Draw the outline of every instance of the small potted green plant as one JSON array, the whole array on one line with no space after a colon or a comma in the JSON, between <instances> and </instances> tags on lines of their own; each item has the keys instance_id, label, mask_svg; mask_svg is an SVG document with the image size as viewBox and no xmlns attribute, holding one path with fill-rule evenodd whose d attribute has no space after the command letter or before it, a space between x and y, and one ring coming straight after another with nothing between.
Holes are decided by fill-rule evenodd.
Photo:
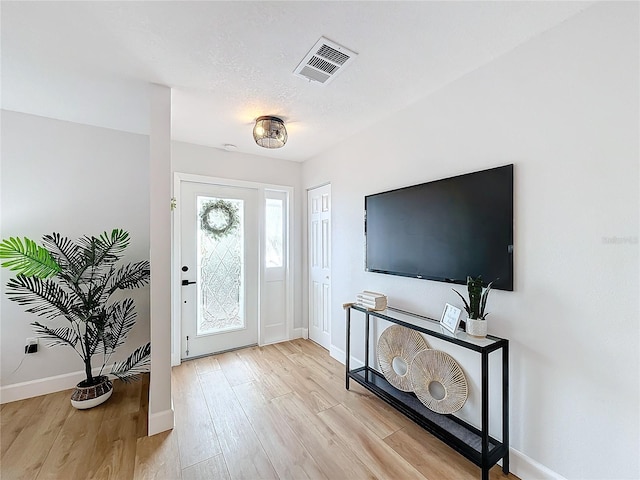
<instances>
[{"instance_id":1,"label":"small potted green plant","mask_svg":"<svg viewBox=\"0 0 640 480\"><path fill-rule=\"evenodd\" d=\"M478 337L486 337L487 333L487 325L486 316L489 315L485 311L488 295L491 289L493 282L489 283L485 289L480 276L474 278L468 275L467 280L467 284L469 300L468 302L457 290L453 289L463 301L465 310L468 315L468 319L466 323L466 332L470 335Z\"/></svg>"},{"instance_id":2,"label":"small potted green plant","mask_svg":"<svg viewBox=\"0 0 640 480\"><path fill-rule=\"evenodd\" d=\"M6 260L1 264L18 274L7 282L7 294L10 300L27 307L26 311L44 318L44 323L35 322L31 324L38 335L50 346L67 346L73 348L82 360L86 378L78 384L71 397L73 407L84 409L99 405L111 396L113 388L109 375L125 381L136 379L140 374L149 370L150 360L150 344L139 346L124 362L114 362L107 373L106 369L115 350L124 344L127 336L135 324L137 315L133 299L115 295L118 291L141 287L149 283L150 269L148 260L118 265L123 252L129 244L129 235L125 230L115 229L97 236L86 236L74 241L55 233L43 237L44 247L29 239L9 238L0 242L0 258ZM97 375L93 374L92 360L95 356L101 357L102 365Z\"/></svg>"}]
</instances>

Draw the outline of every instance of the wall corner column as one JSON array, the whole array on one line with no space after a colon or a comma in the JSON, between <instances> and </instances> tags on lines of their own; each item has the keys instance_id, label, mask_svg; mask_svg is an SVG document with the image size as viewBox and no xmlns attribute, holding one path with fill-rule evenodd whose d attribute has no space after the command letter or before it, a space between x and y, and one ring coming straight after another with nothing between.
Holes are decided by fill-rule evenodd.
<instances>
[{"instance_id":1,"label":"wall corner column","mask_svg":"<svg viewBox=\"0 0 640 480\"><path fill-rule=\"evenodd\" d=\"M150 304L151 370L149 393L148 435L153 435L174 428L174 415L171 391L171 216L170 208L171 188L171 88L151 83L149 92L150 96L150 140L149 144L150 172L150 261L151 265Z\"/></svg>"}]
</instances>

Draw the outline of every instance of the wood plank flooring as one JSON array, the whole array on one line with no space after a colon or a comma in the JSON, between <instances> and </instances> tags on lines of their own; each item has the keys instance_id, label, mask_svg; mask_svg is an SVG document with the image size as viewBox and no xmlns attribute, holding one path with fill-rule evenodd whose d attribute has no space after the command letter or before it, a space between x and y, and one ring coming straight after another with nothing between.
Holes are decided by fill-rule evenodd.
<instances>
[{"instance_id":1,"label":"wood plank flooring","mask_svg":"<svg viewBox=\"0 0 640 480\"><path fill-rule=\"evenodd\" d=\"M480 478L480 469L352 381L351 391L344 390L344 367L313 342L302 339L275 345L249 348L187 362L173 369L172 382L176 423L175 430L150 437L145 436L148 405L148 377L142 382L128 385L116 382L113 396L106 404L87 411L74 410L69 403L70 391L62 392L3 405L0 414L0 476L3 480L24 479L156 479L160 480L305 479L475 480ZM498 466L491 470L491 480L518 478L503 475Z\"/></svg>"},{"instance_id":2,"label":"wood plank flooring","mask_svg":"<svg viewBox=\"0 0 640 480\"><path fill-rule=\"evenodd\" d=\"M141 382L125 384L118 381L114 382L114 392L108 402L98 407L87 410L77 410L70 405L71 390L56 393L1 405L0 414L0 476L3 480L26 479L74 479L133 478L136 464L137 439L146 435L148 403L148 374Z\"/></svg>"}]
</instances>

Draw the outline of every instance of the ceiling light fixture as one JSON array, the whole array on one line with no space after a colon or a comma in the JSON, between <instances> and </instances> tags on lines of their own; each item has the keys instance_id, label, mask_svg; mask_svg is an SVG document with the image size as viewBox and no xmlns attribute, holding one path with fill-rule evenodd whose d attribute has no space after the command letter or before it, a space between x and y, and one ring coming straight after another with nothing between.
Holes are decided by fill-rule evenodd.
<instances>
[{"instance_id":1,"label":"ceiling light fixture","mask_svg":"<svg viewBox=\"0 0 640 480\"><path fill-rule=\"evenodd\" d=\"M271 149L283 147L286 144L288 137L286 129L283 120L277 117L271 116L262 116L256 119L256 123L253 129L253 136L256 143L262 147Z\"/></svg>"}]
</instances>

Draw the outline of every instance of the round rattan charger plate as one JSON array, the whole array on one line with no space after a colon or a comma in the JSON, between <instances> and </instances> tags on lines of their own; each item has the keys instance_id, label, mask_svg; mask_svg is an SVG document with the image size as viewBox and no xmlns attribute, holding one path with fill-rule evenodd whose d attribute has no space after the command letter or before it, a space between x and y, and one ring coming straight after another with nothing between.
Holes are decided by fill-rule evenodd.
<instances>
[{"instance_id":1,"label":"round rattan charger plate","mask_svg":"<svg viewBox=\"0 0 640 480\"><path fill-rule=\"evenodd\" d=\"M398 389L407 392L413 391L410 374L411 364L416 354L421 351L429 348L428 344L422 336L418 332L399 325L394 325L384 330L379 339L377 348L379 365L382 372L389 383ZM393 367L393 360L397 357L406 364L406 372L397 372Z\"/></svg>"},{"instance_id":2,"label":"round rattan charger plate","mask_svg":"<svg viewBox=\"0 0 640 480\"><path fill-rule=\"evenodd\" d=\"M410 374L415 394L426 407L435 412L442 414L449 414L460 410L466 401L468 394L467 380L459 364L447 353L437 350L425 350L416 355L411 365ZM441 384L444 390L444 397L440 399L434 398L429 389L430 382L437 382Z\"/></svg>"}]
</instances>

